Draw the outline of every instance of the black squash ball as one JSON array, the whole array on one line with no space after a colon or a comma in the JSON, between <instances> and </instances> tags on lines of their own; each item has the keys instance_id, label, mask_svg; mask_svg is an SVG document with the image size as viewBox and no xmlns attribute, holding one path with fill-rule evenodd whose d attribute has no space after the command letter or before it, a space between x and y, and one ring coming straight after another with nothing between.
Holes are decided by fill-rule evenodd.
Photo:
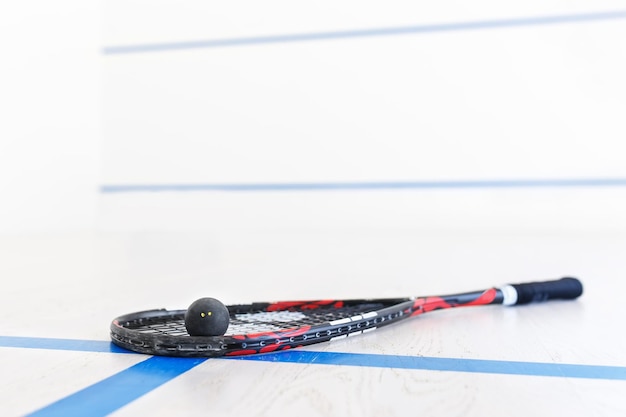
<instances>
[{"instance_id":1,"label":"black squash ball","mask_svg":"<svg viewBox=\"0 0 626 417\"><path fill-rule=\"evenodd\" d=\"M218 300L213 298L208 297L196 300L190 305L185 314L185 325L188 333L192 336L221 336L225 334L229 324L230 315L226 306Z\"/></svg>"}]
</instances>

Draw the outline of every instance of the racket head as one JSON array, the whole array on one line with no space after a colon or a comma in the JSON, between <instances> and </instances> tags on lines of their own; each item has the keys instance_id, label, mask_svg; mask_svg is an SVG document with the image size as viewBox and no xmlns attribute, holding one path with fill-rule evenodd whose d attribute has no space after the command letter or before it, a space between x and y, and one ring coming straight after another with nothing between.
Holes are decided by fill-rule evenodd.
<instances>
[{"instance_id":1,"label":"racket head","mask_svg":"<svg viewBox=\"0 0 626 417\"><path fill-rule=\"evenodd\" d=\"M183 357L209 357L253 354L277 351L323 342L356 333L363 333L410 316L414 304L408 297L398 299L293 301L269 303L258 303L227 306L230 316L229 326L224 336L190 336L185 328L184 317L186 310L175 310L157 309L128 314L115 318L110 325L112 342L123 348L144 354Z\"/></svg>"}]
</instances>

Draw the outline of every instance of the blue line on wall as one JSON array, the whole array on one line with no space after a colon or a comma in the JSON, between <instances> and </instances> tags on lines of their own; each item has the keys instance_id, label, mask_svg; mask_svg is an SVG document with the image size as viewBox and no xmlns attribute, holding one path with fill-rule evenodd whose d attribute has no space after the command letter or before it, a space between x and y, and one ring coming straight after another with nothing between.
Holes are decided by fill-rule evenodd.
<instances>
[{"instance_id":1,"label":"blue line on wall","mask_svg":"<svg viewBox=\"0 0 626 417\"><path fill-rule=\"evenodd\" d=\"M579 179L540 179L453 181L406 181L384 182L327 182L305 183L266 183L200 184L154 184L102 185L100 189L101 193L167 192L253 192L308 191L362 191L385 190L414 190L437 189L478 189L501 188L552 188L575 187L626 187L626 178L581 178Z\"/></svg>"},{"instance_id":2,"label":"blue line on wall","mask_svg":"<svg viewBox=\"0 0 626 417\"><path fill-rule=\"evenodd\" d=\"M409 26L325 32L321 32L233 38L163 43L112 46L104 47L102 51L105 55L125 54L185 50L203 48L246 46L281 43L345 39L384 36L413 35L417 34L506 28L589 22L622 19L626 18L626 11L622 10L604 12L533 17L528 17L504 19Z\"/></svg>"}]
</instances>

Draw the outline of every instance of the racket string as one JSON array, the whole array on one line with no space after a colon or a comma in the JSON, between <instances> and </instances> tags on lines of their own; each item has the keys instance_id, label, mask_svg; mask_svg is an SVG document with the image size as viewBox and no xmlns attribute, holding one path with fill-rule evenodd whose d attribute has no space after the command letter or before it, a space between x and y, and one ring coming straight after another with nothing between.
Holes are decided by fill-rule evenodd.
<instances>
[{"instance_id":1,"label":"racket string","mask_svg":"<svg viewBox=\"0 0 626 417\"><path fill-rule=\"evenodd\" d=\"M245 313L232 314L226 335L242 335L256 333L278 331L305 326L313 326L350 317L380 308L380 304L364 304L355 306L349 306L341 308L322 308L313 310L297 311L286 310L269 312L263 311L257 311ZM147 335L188 336L184 321L184 314L174 316L147 318L121 323L122 327Z\"/></svg>"}]
</instances>

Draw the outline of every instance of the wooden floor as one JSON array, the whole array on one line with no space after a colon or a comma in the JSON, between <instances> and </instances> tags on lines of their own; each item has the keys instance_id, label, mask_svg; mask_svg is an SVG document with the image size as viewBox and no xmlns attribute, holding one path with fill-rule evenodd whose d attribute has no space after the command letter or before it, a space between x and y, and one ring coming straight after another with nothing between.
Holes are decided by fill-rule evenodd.
<instances>
[{"instance_id":1,"label":"wooden floor","mask_svg":"<svg viewBox=\"0 0 626 417\"><path fill-rule=\"evenodd\" d=\"M411 231L306 231L298 232L165 232L5 234L0 237L0 275L2 279L0 329L0 415L7 417L23 415L145 416L216 415L390 416L426 414L433 416L626 416L626 337L622 321L626 314L623 301L626 242L625 233L475 233L434 233ZM120 351L109 343L108 327L112 318L125 313L158 307L183 308L200 296L213 296L227 303L299 298L431 295L479 289L500 284L556 278L567 275L580 277L586 289L580 300L506 308L495 306L436 312L361 336L282 353L236 359L197 360L153 357Z\"/></svg>"}]
</instances>

